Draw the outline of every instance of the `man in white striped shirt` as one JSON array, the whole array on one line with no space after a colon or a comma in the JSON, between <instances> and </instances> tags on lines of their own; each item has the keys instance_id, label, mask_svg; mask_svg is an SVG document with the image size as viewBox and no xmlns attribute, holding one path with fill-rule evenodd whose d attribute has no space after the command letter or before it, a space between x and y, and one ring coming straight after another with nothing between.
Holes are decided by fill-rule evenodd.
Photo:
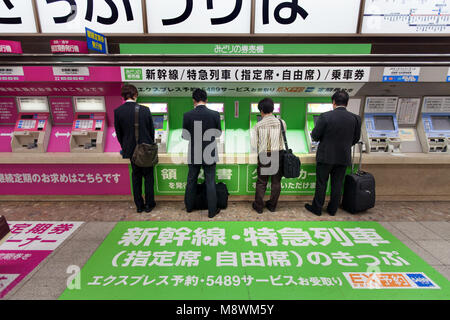
<instances>
[{"instance_id":1,"label":"man in white striped shirt","mask_svg":"<svg viewBox=\"0 0 450 320\"><path fill-rule=\"evenodd\" d=\"M258 154L258 165L257 172L258 176L256 184L255 200L252 205L253 209L261 215L265 206L270 212L275 212L281 190L281 182L282 174L280 170L280 150L284 150L284 143L281 131L281 121L286 130L286 123L282 120L280 120L273 115L274 105L273 99L265 98L258 103L258 108L261 113L262 119L251 130L251 146ZM271 178L271 193L270 200L264 203L264 195L265 195L269 178Z\"/></svg>"}]
</instances>

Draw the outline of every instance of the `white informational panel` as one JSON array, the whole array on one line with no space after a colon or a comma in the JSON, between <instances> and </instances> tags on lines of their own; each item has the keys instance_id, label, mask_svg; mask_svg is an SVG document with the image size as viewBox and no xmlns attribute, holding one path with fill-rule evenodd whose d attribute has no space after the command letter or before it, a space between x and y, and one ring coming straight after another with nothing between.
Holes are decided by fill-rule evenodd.
<instances>
[{"instance_id":1,"label":"white informational panel","mask_svg":"<svg viewBox=\"0 0 450 320\"><path fill-rule=\"evenodd\" d=\"M149 108L151 113L167 113L168 111L168 107L167 103L139 103L139 104Z\"/></svg>"},{"instance_id":2,"label":"white informational panel","mask_svg":"<svg viewBox=\"0 0 450 320\"><path fill-rule=\"evenodd\" d=\"M326 112L334 110L333 109L333 104L331 103L310 103L307 105L307 109L308 113L322 113Z\"/></svg>"},{"instance_id":3,"label":"white informational panel","mask_svg":"<svg viewBox=\"0 0 450 320\"><path fill-rule=\"evenodd\" d=\"M322 33L345 34L356 34L361 0L323 0L319 1L315 0L290 1L282 0L256 0L255 15L255 33L287 33L300 34L309 33L318 34Z\"/></svg>"},{"instance_id":4,"label":"white informational panel","mask_svg":"<svg viewBox=\"0 0 450 320\"><path fill-rule=\"evenodd\" d=\"M40 22L43 33L56 33L60 34L67 33L85 33L85 26L100 33L143 33L143 19L142 4L141 0L81 0L54 1L50 3L46 0L36 0L37 4Z\"/></svg>"},{"instance_id":5,"label":"white informational panel","mask_svg":"<svg viewBox=\"0 0 450 320\"><path fill-rule=\"evenodd\" d=\"M4 34L15 33L36 33L37 31L35 20L33 7L32 0L11 0L7 1L3 0L4 1L0 1L0 35Z\"/></svg>"},{"instance_id":6,"label":"white informational panel","mask_svg":"<svg viewBox=\"0 0 450 320\"><path fill-rule=\"evenodd\" d=\"M74 101L75 109L76 112L105 112L106 110L104 97L74 97Z\"/></svg>"},{"instance_id":7,"label":"white informational panel","mask_svg":"<svg viewBox=\"0 0 450 320\"><path fill-rule=\"evenodd\" d=\"M49 106L47 97L18 97L18 106L19 112L49 112Z\"/></svg>"},{"instance_id":8,"label":"white informational panel","mask_svg":"<svg viewBox=\"0 0 450 320\"><path fill-rule=\"evenodd\" d=\"M415 125L417 121L418 113L419 113L421 98L400 98L398 102L397 113L397 119L399 125Z\"/></svg>"},{"instance_id":9,"label":"white informational panel","mask_svg":"<svg viewBox=\"0 0 450 320\"><path fill-rule=\"evenodd\" d=\"M251 13L251 1L246 0L220 1L213 1L173 0L146 0L148 27L148 33L224 33L228 34L235 33L250 33Z\"/></svg>"},{"instance_id":10,"label":"white informational panel","mask_svg":"<svg viewBox=\"0 0 450 320\"><path fill-rule=\"evenodd\" d=\"M448 97L424 97L423 104L422 113L450 113L450 97L446 96Z\"/></svg>"},{"instance_id":11,"label":"white informational panel","mask_svg":"<svg viewBox=\"0 0 450 320\"><path fill-rule=\"evenodd\" d=\"M224 103L206 103L206 106L208 109L216 111L220 113L224 113Z\"/></svg>"},{"instance_id":12,"label":"white informational panel","mask_svg":"<svg viewBox=\"0 0 450 320\"><path fill-rule=\"evenodd\" d=\"M362 28L362 33L391 34L423 33L424 34L446 34L450 33L450 0L366 0L365 4Z\"/></svg>"},{"instance_id":13,"label":"white informational panel","mask_svg":"<svg viewBox=\"0 0 450 320\"><path fill-rule=\"evenodd\" d=\"M252 103L251 106L251 113L260 113L259 109L258 108L258 103ZM281 104L279 103L274 103L274 109L273 113L280 113L281 111Z\"/></svg>"},{"instance_id":14,"label":"white informational panel","mask_svg":"<svg viewBox=\"0 0 450 320\"><path fill-rule=\"evenodd\" d=\"M396 113L397 105L398 101L398 97L367 97L366 99L366 103L364 111L366 113Z\"/></svg>"}]
</instances>

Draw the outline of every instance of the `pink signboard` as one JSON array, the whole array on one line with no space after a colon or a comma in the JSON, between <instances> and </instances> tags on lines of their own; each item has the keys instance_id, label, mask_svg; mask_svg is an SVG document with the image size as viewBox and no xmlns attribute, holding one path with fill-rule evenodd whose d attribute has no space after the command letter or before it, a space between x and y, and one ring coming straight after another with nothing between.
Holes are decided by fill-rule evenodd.
<instances>
[{"instance_id":1,"label":"pink signboard","mask_svg":"<svg viewBox=\"0 0 450 320\"><path fill-rule=\"evenodd\" d=\"M21 44L20 42L14 41L0 40L0 54L5 54L3 53L10 54L23 54Z\"/></svg>"},{"instance_id":2,"label":"pink signboard","mask_svg":"<svg viewBox=\"0 0 450 320\"><path fill-rule=\"evenodd\" d=\"M79 66L61 67L39 66L26 66L22 67L9 67L4 70L0 69L0 82L12 81L15 82L27 81L34 82L56 81L69 82L121 82L121 71L120 67L95 67Z\"/></svg>"},{"instance_id":3,"label":"pink signboard","mask_svg":"<svg viewBox=\"0 0 450 320\"><path fill-rule=\"evenodd\" d=\"M12 124L16 122L18 115L16 104L16 99L13 97L0 97L0 124Z\"/></svg>"},{"instance_id":4,"label":"pink signboard","mask_svg":"<svg viewBox=\"0 0 450 320\"><path fill-rule=\"evenodd\" d=\"M53 251L29 251L7 250L0 250L0 298L3 298L9 292L33 270Z\"/></svg>"},{"instance_id":5,"label":"pink signboard","mask_svg":"<svg viewBox=\"0 0 450 320\"><path fill-rule=\"evenodd\" d=\"M0 164L0 194L3 195L130 195L131 191L129 165L127 164Z\"/></svg>"},{"instance_id":6,"label":"pink signboard","mask_svg":"<svg viewBox=\"0 0 450 320\"><path fill-rule=\"evenodd\" d=\"M54 53L62 53L81 54L85 54L89 53L88 47L86 42L74 40L51 40L50 42L51 48L51 52Z\"/></svg>"},{"instance_id":7,"label":"pink signboard","mask_svg":"<svg viewBox=\"0 0 450 320\"><path fill-rule=\"evenodd\" d=\"M59 125L54 127L53 125L51 135L47 149L47 152L70 152L70 140L72 129L71 125Z\"/></svg>"},{"instance_id":8,"label":"pink signboard","mask_svg":"<svg viewBox=\"0 0 450 320\"><path fill-rule=\"evenodd\" d=\"M106 135L105 152L115 152L119 153L121 149L120 143L118 142L116 133L114 127L109 127L108 126Z\"/></svg>"},{"instance_id":9,"label":"pink signboard","mask_svg":"<svg viewBox=\"0 0 450 320\"><path fill-rule=\"evenodd\" d=\"M12 152L11 143L12 138L12 134L14 130L14 125L10 125L8 126L0 126L0 152Z\"/></svg>"},{"instance_id":10,"label":"pink signboard","mask_svg":"<svg viewBox=\"0 0 450 320\"><path fill-rule=\"evenodd\" d=\"M120 95L121 89L120 83L103 83L81 82L71 82L73 83L62 82L0 82L0 96L110 96L119 95L119 101L121 101ZM118 103L117 107L123 103Z\"/></svg>"},{"instance_id":11,"label":"pink signboard","mask_svg":"<svg viewBox=\"0 0 450 320\"><path fill-rule=\"evenodd\" d=\"M55 125L62 124L72 124L74 117L72 97L50 97L49 100L52 116L53 122Z\"/></svg>"}]
</instances>

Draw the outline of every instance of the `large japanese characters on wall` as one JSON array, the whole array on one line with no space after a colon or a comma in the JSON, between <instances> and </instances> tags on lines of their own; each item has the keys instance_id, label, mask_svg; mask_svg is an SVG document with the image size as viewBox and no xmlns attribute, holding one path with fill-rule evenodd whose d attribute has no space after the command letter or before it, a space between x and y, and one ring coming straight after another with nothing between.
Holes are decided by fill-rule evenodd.
<instances>
[{"instance_id":1,"label":"large japanese characters on wall","mask_svg":"<svg viewBox=\"0 0 450 320\"><path fill-rule=\"evenodd\" d=\"M425 33L448 34L450 29L447 4L448 0L394 0L390 1L380 0L365 0L363 20L359 21L361 0L256 0L252 7L252 0L230 0L226 1L212 0L201 1L187 0L22 0L0 0L0 30L2 34L19 33L64 33L83 34L86 27L107 34L123 33L134 34L144 33L157 34L171 33L182 34L212 33L221 34L248 34L252 32L262 34L284 33L295 34L356 34L360 22L362 33ZM254 31L252 31L252 16L254 16Z\"/></svg>"}]
</instances>

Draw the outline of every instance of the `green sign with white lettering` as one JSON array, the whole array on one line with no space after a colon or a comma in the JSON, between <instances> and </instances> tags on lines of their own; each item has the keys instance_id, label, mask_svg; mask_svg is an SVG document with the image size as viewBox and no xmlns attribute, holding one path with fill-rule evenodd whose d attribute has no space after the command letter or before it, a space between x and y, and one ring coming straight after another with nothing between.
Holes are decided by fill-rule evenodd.
<instances>
[{"instance_id":1,"label":"green sign with white lettering","mask_svg":"<svg viewBox=\"0 0 450 320\"><path fill-rule=\"evenodd\" d=\"M350 300L369 299L385 300L408 299L437 299L448 300L450 296L450 282L427 264L407 247L376 222L328 222L322 221L244 222L146 221L142 222L119 222L79 273L80 286L70 285L61 296L62 300L95 299L205 300L215 299L238 300Z\"/></svg>"}]
</instances>

